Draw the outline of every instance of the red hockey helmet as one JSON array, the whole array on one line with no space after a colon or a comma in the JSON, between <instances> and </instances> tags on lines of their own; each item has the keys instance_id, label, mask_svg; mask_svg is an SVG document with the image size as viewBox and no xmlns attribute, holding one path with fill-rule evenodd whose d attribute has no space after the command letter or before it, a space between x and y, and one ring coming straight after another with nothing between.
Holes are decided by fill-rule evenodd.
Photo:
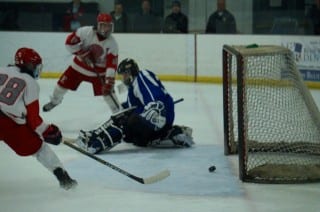
<instances>
[{"instance_id":1,"label":"red hockey helmet","mask_svg":"<svg viewBox=\"0 0 320 212\"><path fill-rule=\"evenodd\" d=\"M21 68L21 71L30 74L32 77L37 78L38 78L41 72L42 68L42 59L40 55L34 50L30 48L22 47L17 50L15 54L15 65Z\"/></svg>"},{"instance_id":2,"label":"red hockey helmet","mask_svg":"<svg viewBox=\"0 0 320 212\"><path fill-rule=\"evenodd\" d=\"M97 30L98 34L104 37L108 37L111 33L113 30L113 25L112 16L110 14L104 13L100 13L97 17Z\"/></svg>"},{"instance_id":3,"label":"red hockey helmet","mask_svg":"<svg viewBox=\"0 0 320 212\"><path fill-rule=\"evenodd\" d=\"M112 23L112 16L110 14L106 13L101 13L99 14L98 14L97 18L97 22L99 22Z\"/></svg>"}]
</instances>

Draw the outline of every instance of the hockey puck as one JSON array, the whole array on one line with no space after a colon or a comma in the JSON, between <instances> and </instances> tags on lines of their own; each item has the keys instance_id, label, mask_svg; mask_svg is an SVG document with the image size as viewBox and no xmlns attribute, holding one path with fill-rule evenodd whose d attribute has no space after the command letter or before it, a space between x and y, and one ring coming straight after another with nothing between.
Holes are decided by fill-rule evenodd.
<instances>
[{"instance_id":1,"label":"hockey puck","mask_svg":"<svg viewBox=\"0 0 320 212\"><path fill-rule=\"evenodd\" d=\"M216 168L213 164L213 166L211 166L208 168L209 172L213 172L217 169Z\"/></svg>"}]
</instances>

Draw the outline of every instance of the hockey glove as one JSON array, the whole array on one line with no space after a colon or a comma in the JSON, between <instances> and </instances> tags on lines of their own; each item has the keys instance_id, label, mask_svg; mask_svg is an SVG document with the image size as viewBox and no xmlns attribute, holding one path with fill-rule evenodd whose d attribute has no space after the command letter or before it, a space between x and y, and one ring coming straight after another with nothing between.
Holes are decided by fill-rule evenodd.
<instances>
[{"instance_id":1,"label":"hockey glove","mask_svg":"<svg viewBox=\"0 0 320 212\"><path fill-rule=\"evenodd\" d=\"M62 139L62 135L60 130L56 125L52 124L50 124L48 128L45 130L43 134L42 133L45 142L51 144L55 145L59 145L61 143Z\"/></svg>"},{"instance_id":2,"label":"hockey glove","mask_svg":"<svg viewBox=\"0 0 320 212\"><path fill-rule=\"evenodd\" d=\"M85 63L90 67L94 67L94 62L95 62L91 52L90 50L81 50L77 52L76 55L81 58L81 60Z\"/></svg>"},{"instance_id":3,"label":"hockey glove","mask_svg":"<svg viewBox=\"0 0 320 212\"><path fill-rule=\"evenodd\" d=\"M102 91L104 95L108 95L112 92L115 82L115 78L113 77L106 77L105 79L105 83L103 87L103 91Z\"/></svg>"},{"instance_id":4,"label":"hockey glove","mask_svg":"<svg viewBox=\"0 0 320 212\"><path fill-rule=\"evenodd\" d=\"M152 126L153 126L155 131L157 131L164 127L166 123L166 111L163 103L159 101L155 101L157 102L151 102L146 105L142 114L140 115L143 117L148 121L149 121Z\"/></svg>"}]
</instances>

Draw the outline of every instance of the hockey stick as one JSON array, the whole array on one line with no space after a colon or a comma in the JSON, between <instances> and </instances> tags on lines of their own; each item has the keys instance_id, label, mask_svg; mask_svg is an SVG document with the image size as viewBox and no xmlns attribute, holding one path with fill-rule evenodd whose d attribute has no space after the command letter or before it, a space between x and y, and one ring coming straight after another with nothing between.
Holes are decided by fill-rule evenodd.
<instances>
[{"instance_id":1,"label":"hockey stick","mask_svg":"<svg viewBox=\"0 0 320 212\"><path fill-rule=\"evenodd\" d=\"M185 98L180 98L176 100L175 99L174 104L175 104L179 103L185 100L183 99Z\"/></svg>"},{"instance_id":2,"label":"hockey stick","mask_svg":"<svg viewBox=\"0 0 320 212\"><path fill-rule=\"evenodd\" d=\"M171 175L169 170L167 170L167 169L160 172L155 175L145 178L138 177L114 165L94 155L89 153L73 144L69 141L68 140L64 140L63 143L69 147L93 159L124 175L142 184L150 184L155 183L164 179Z\"/></svg>"}]
</instances>

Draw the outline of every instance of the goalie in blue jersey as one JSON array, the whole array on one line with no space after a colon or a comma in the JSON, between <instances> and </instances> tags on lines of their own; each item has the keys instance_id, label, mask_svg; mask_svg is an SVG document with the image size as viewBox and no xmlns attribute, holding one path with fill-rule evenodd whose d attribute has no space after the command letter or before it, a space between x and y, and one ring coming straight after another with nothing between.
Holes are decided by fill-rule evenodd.
<instances>
[{"instance_id":1,"label":"goalie in blue jersey","mask_svg":"<svg viewBox=\"0 0 320 212\"><path fill-rule=\"evenodd\" d=\"M119 64L117 72L122 78L123 83L128 87L128 93L126 102L122 103L123 110L111 116L111 118L95 130L87 131L81 130L76 142L83 149L93 154L109 150L121 142L131 143L138 146L145 147L166 147L170 146L175 147L190 147L194 144L192 136L192 129L185 126L173 125L175 116L174 107L174 102L172 98L156 75L152 72L148 70L140 70L137 63L133 59L127 58Z\"/></svg>"}]
</instances>

